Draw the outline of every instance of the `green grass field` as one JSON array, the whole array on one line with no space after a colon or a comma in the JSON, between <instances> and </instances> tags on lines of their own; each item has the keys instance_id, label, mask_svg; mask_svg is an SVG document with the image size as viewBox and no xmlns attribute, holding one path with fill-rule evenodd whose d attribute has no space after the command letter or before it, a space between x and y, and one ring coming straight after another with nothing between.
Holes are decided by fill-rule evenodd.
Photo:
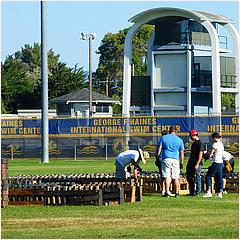
<instances>
[{"instance_id":1,"label":"green grass field","mask_svg":"<svg viewBox=\"0 0 240 240\"><path fill-rule=\"evenodd\" d=\"M10 239L45 239L53 238L57 239L82 238L193 238L215 238L238 239L239 235L239 195L231 193L223 196L223 199L205 199L198 197L181 196L180 198L165 198L157 194L151 195L144 195L143 201L132 204L130 203L114 206L51 206L46 207L40 206L8 206L2 210L2 238ZM110 160L88 161L67 161L60 160L52 161L48 164L41 164L35 160L14 160L9 162L9 175L64 173L113 173L115 168L114 162ZM142 168L145 170L155 170L154 161L150 161Z\"/></svg>"},{"instance_id":2,"label":"green grass field","mask_svg":"<svg viewBox=\"0 0 240 240\"><path fill-rule=\"evenodd\" d=\"M40 163L39 160L33 160L9 160L9 176L19 175L50 174L56 174L60 173L64 174L77 173L112 173L115 171L115 167L114 160L73 160L50 160L49 164ZM154 163L154 158L147 161L146 165L142 165L143 170L148 171L157 171L157 168ZM235 167L234 171L238 171L239 167L239 161L237 158L235 161ZM203 168L207 168L211 161L203 162ZM185 158L183 171L185 171L187 161Z\"/></svg>"}]
</instances>

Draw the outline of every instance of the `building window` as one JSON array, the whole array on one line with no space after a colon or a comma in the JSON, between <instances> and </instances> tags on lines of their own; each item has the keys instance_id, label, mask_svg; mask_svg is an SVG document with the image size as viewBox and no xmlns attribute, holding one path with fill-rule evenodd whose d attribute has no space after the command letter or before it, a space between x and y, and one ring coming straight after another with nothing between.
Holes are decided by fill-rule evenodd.
<instances>
[{"instance_id":1,"label":"building window","mask_svg":"<svg viewBox=\"0 0 240 240\"><path fill-rule=\"evenodd\" d=\"M70 106L66 104L58 104L58 114L70 114Z\"/></svg>"},{"instance_id":2,"label":"building window","mask_svg":"<svg viewBox=\"0 0 240 240\"><path fill-rule=\"evenodd\" d=\"M194 58L193 75L192 83L192 87L196 87L205 88L203 87L211 88L212 86L212 66L211 57L209 56L200 56ZM220 65L221 83L221 87L226 88L236 88L237 81L236 78L237 77L235 72L236 67L235 58L233 57L229 57L221 56L220 59Z\"/></svg>"},{"instance_id":3,"label":"building window","mask_svg":"<svg viewBox=\"0 0 240 240\"><path fill-rule=\"evenodd\" d=\"M80 111L85 111L89 109L89 105L78 105Z\"/></svg>"},{"instance_id":4,"label":"building window","mask_svg":"<svg viewBox=\"0 0 240 240\"><path fill-rule=\"evenodd\" d=\"M226 88L236 88L237 81L236 70L236 62L234 57L230 57L222 56L220 58L220 62L221 80L221 87Z\"/></svg>"},{"instance_id":5,"label":"building window","mask_svg":"<svg viewBox=\"0 0 240 240\"><path fill-rule=\"evenodd\" d=\"M109 106L103 105L96 105L96 112L99 113L109 113Z\"/></svg>"},{"instance_id":6,"label":"building window","mask_svg":"<svg viewBox=\"0 0 240 240\"><path fill-rule=\"evenodd\" d=\"M212 76L211 61L211 57L207 56L200 56L194 58L194 66L192 87L199 88L211 88L212 86Z\"/></svg>"}]
</instances>

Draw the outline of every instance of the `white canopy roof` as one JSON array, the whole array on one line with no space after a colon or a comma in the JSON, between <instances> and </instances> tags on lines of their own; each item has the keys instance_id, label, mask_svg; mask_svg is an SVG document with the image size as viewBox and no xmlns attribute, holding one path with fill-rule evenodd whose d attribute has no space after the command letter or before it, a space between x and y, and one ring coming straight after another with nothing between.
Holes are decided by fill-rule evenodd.
<instances>
[{"instance_id":1,"label":"white canopy roof","mask_svg":"<svg viewBox=\"0 0 240 240\"><path fill-rule=\"evenodd\" d=\"M223 24L232 23L234 22L230 19L224 16L206 12L200 11L195 11L177 8L161 7L163 8L156 8L144 11L132 17L129 21L135 23L141 21L144 17L151 16L152 16L152 19L156 19L160 16L168 15L176 16L180 16L200 21L207 21L219 23ZM153 16L157 17L155 18Z\"/></svg>"}]
</instances>

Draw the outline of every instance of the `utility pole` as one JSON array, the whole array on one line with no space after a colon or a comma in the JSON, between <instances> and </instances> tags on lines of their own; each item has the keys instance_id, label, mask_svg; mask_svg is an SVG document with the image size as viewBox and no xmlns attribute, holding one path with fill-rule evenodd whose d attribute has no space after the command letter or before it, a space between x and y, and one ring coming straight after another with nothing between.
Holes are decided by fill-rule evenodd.
<instances>
[{"instance_id":1,"label":"utility pole","mask_svg":"<svg viewBox=\"0 0 240 240\"><path fill-rule=\"evenodd\" d=\"M41 94L42 116L41 138L42 146L42 157L41 161L44 163L49 163L49 156L48 135L49 131L48 120L48 69L47 48L47 31L46 10L46 6L47 2L45 1L41 1L41 73L42 89L41 87L42 94Z\"/></svg>"},{"instance_id":2,"label":"utility pole","mask_svg":"<svg viewBox=\"0 0 240 240\"><path fill-rule=\"evenodd\" d=\"M108 83L108 77L106 77L106 96L110 95L108 93L109 90L108 89L109 86L108 85L109 81Z\"/></svg>"},{"instance_id":3,"label":"utility pole","mask_svg":"<svg viewBox=\"0 0 240 240\"><path fill-rule=\"evenodd\" d=\"M95 32L94 34L81 33L82 38L80 39L84 40L88 40L89 42L89 117L92 117L92 39L93 41L96 37L96 36Z\"/></svg>"}]
</instances>

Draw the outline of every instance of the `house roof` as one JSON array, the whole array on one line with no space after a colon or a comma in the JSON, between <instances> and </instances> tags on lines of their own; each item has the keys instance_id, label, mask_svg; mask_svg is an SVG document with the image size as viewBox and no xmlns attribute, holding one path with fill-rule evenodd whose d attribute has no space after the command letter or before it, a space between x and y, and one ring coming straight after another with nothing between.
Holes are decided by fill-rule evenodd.
<instances>
[{"instance_id":1,"label":"house roof","mask_svg":"<svg viewBox=\"0 0 240 240\"><path fill-rule=\"evenodd\" d=\"M64 103L66 104L74 102L89 102L89 89L85 88L81 89L79 89L72 92L68 94L52 99L50 101L51 104ZM96 92L92 91L92 102L110 103L115 104L122 104L118 101L117 101L110 97L100 94Z\"/></svg>"}]
</instances>

